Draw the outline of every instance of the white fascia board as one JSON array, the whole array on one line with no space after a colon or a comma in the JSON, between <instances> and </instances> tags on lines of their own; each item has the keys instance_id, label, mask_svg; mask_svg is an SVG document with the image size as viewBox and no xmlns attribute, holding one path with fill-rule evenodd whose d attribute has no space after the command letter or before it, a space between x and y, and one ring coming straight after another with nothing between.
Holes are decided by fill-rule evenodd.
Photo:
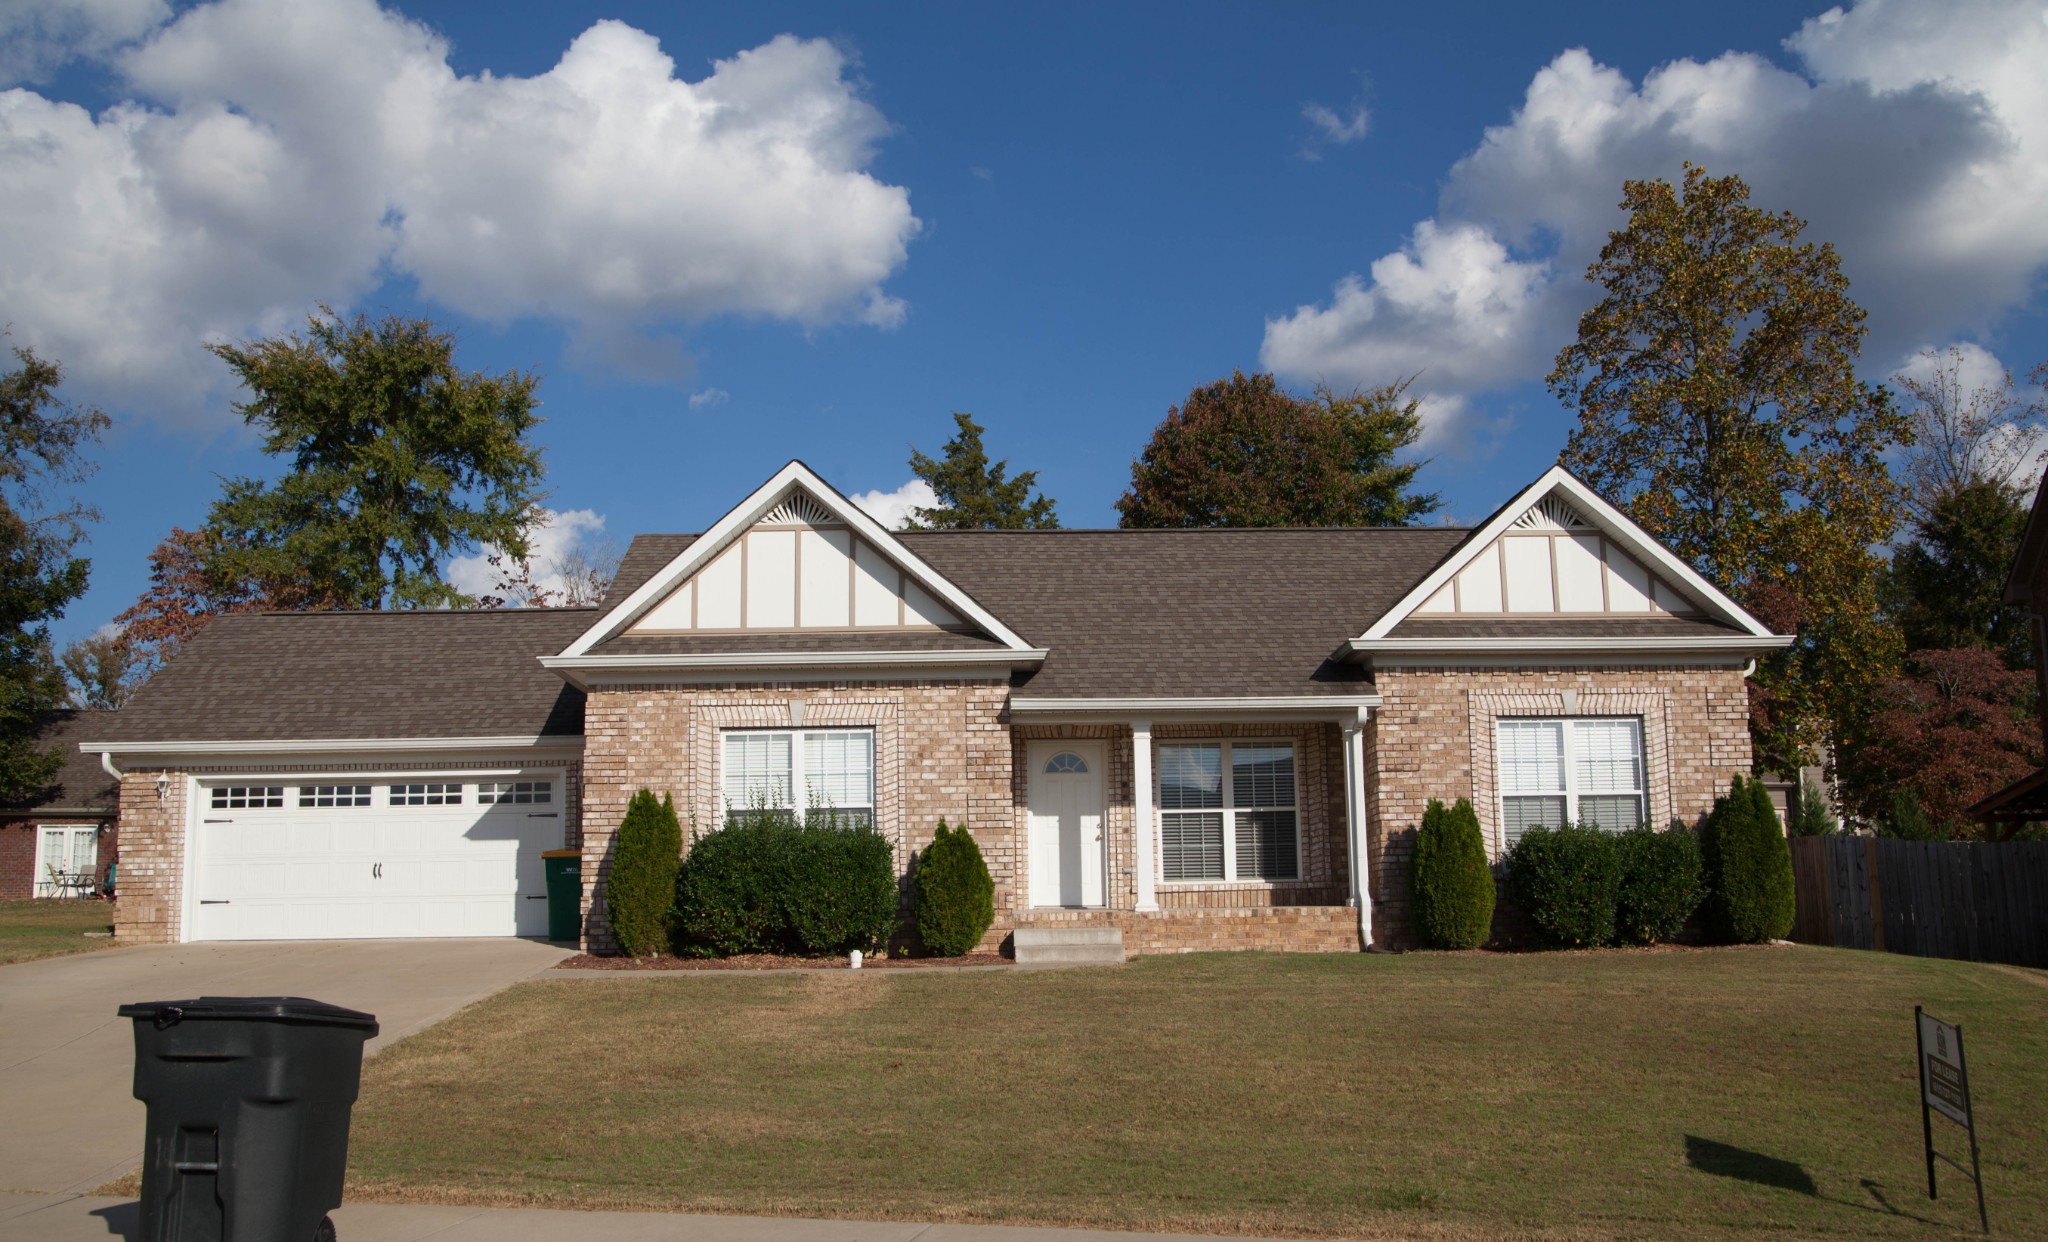
<instances>
[{"instance_id":1,"label":"white fascia board","mask_svg":"<svg viewBox=\"0 0 2048 1242\"><path fill-rule=\"evenodd\" d=\"M1669 663L1688 658L1741 662L1792 645L1794 636L1765 634L1722 637L1679 636L1462 638L1365 638L1349 640L1346 646L1353 655L1364 657L1375 666L1395 667L1434 663L1508 665L1557 662L1654 664Z\"/></svg>"},{"instance_id":2,"label":"white fascia board","mask_svg":"<svg viewBox=\"0 0 2048 1242\"><path fill-rule=\"evenodd\" d=\"M1565 496L1579 513L1615 541L1647 563L1709 613L1760 638L1774 637L1769 629L1562 466L1553 466L1500 510L1493 519L1470 536L1455 555L1443 563L1359 636L1360 640L1382 640L1542 498L1554 491Z\"/></svg>"},{"instance_id":3,"label":"white fascia board","mask_svg":"<svg viewBox=\"0 0 2048 1242\"><path fill-rule=\"evenodd\" d=\"M1237 713L1308 713L1316 717L1354 718L1361 712L1381 705L1382 699L1376 692L1356 695L1298 696L1095 698L1012 698L1009 706L1012 718L1055 716L1101 716L1172 717L1185 714L1226 715Z\"/></svg>"},{"instance_id":4,"label":"white fascia board","mask_svg":"<svg viewBox=\"0 0 2048 1242\"><path fill-rule=\"evenodd\" d=\"M582 735L544 736L515 735L447 738L281 739L212 741L190 740L148 742L80 742L78 748L82 753L125 756L200 755L325 755L487 753L521 752L540 753L580 753L585 742Z\"/></svg>"},{"instance_id":5,"label":"white fascia board","mask_svg":"<svg viewBox=\"0 0 2048 1242\"><path fill-rule=\"evenodd\" d=\"M561 653L562 658L586 656L596 645L622 632L797 488L804 491L910 575L920 587L1015 651L1032 650L1026 641L907 549L886 529L800 461L791 461L694 541L691 545Z\"/></svg>"}]
</instances>

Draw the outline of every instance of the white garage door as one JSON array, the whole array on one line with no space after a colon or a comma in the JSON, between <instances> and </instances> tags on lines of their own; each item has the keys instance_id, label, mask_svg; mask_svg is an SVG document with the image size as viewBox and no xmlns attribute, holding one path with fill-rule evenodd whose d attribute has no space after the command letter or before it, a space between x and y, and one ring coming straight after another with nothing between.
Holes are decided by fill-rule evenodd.
<instances>
[{"instance_id":1,"label":"white garage door","mask_svg":"<svg viewBox=\"0 0 2048 1242\"><path fill-rule=\"evenodd\" d=\"M484 781L453 774L377 781L343 779L217 784L201 787L197 841L194 940L226 940L545 935L547 916L541 851L564 843L560 774L537 773Z\"/></svg>"}]
</instances>

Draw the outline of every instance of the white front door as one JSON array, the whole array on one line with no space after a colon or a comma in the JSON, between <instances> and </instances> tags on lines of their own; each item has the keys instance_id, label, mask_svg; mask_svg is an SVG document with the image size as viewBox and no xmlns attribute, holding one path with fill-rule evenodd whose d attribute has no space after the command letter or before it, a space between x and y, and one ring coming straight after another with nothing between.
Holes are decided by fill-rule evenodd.
<instances>
[{"instance_id":1,"label":"white front door","mask_svg":"<svg viewBox=\"0 0 2048 1242\"><path fill-rule=\"evenodd\" d=\"M269 780L200 789L193 940L520 936L546 935L547 909L541 851L563 844L562 781L557 773L529 773L510 780L408 775L400 780Z\"/></svg>"},{"instance_id":2,"label":"white front door","mask_svg":"<svg viewBox=\"0 0 2048 1242\"><path fill-rule=\"evenodd\" d=\"M1104 808L1103 747L1100 741L1033 741L1026 752L1031 766L1029 785L1031 903L1035 906L1098 907L1105 905L1106 839Z\"/></svg>"},{"instance_id":3,"label":"white front door","mask_svg":"<svg viewBox=\"0 0 2048 1242\"><path fill-rule=\"evenodd\" d=\"M33 896L41 897L86 896L92 891L91 885L75 878L84 875L96 876L98 828L93 825L43 825L38 827Z\"/></svg>"}]
</instances>

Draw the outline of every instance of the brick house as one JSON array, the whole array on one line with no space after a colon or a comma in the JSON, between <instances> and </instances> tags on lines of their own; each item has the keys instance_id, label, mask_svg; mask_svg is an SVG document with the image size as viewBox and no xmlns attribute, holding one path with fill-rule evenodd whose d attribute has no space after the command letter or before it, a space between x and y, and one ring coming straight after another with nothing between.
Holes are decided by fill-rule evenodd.
<instances>
[{"instance_id":1,"label":"brick house","mask_svg":"<svg viewBox=\"0 0 2048 1242\"><path fill-rule=\"evenodd\" d=\"M87 895L101 890L117 859L116 782L103 768L98 755L81 751L77 743L108 732L98 713L65 711L57 714L38 736L40 747L62 751L64 761L51 785L24 802L0 806L0 900Z\"/></svg>"},{"instance_id":2,"label":"brick house","mask_svg":"<svg viewBox=\"0 0 2048 1242\"><path fill-rule=\"evenodd\" d=\"M1474 528L1133 531L895 532L885 530L802 464L792 461L703 534L635 538L604 605L592 609L261 615L217 619L87 747L119 766L125 843L119 934L141 940L397 935L537 934L544 925L538 851L566 843L584 854L584 942L609 949L603 892L612 834L636 789L672 793L688 834L715 829L730 806L763 801L870 823L892 839L904 870L943 818L973 831L997 881L996 940L1024 926L1117 926L1132 953L1235 947L1346 950L1407 941L1408 844L1428 798L1472 797L1496 856L1528 826L1573 817L1613 827L1696 819L1750 758L1745 675L1756 656L1786 644L1562 469L1553 469Z\"/></svg>"}]
</instances>

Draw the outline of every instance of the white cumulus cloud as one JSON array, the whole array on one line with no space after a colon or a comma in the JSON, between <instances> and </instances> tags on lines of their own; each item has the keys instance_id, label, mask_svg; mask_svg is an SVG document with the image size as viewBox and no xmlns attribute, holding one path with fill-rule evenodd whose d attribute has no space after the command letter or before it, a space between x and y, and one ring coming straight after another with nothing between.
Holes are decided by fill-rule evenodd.
<instances>
[{"instance_id":1,"label":"white cumulus cloud","mask_svg":"<svg viewBox=\"0 0 2048 1242\"><path fill-rule=\"evenodd\" d=\"M1752 203L1809 219L1808 239L1835 243L1857 299L1870 311L1869 370L1879 379L1886 363L1925 344L1986 329L2031 296L2048 254L2048 74L2048 27L2038 0L1981 0L1959 21L1956 6L1925 0L1869 0L1809 21L1785 41L1805 70L1795 73L1741 51L1663 65L1636 84L1581 49L1563 52L1533 77L1519 110L1449 171L1435 218L1418 225L1406 247L1337 282L1331 300L1267 322L1264 364L1293 378L1368 385L1423 370L1418 390L1467 398L1508 383L1540 379L1595 293L1582 274L1622 215L1616 204L1626 178L1678 179L1688 158L1714 175L1739 174L1752 186ZM1454 237L1456 256L1429 254Z\"/></svg>"},{"instance_id":2,"label":"white cumulus cloud","mask_svg":"<svg viewBox=\"0 0 2048 1242\"><path fill-rule=\"evenodd\" d=\"M864 171L888 123L863 97L831 44L783 36L719 62L699 81L684 79L653 37L617 21L599 21L575 39L550 71L528 78L455 74L440 35L368 0L222 0L190 9L108 61L133 98L98 115L23 89L0 94L0 314L18 340L60 358L91 397L190 417L225 379L200 342L292 327L315 301L351 302L393 274L412 278L431 301L495 323L539 315L568 325L579 357L673 380L690 369L672 328L725 314L778 319L808 327L843 321L893 327L906 309L883 289L919 227L905 191Z\"/></svg>"},{"instance_id":3,"label":"white cumulus cloud","mask_svg":"<svg viewBox=\"0 0 2048 1242\"><path fill-rule=\"evenodd\" d=\"M602 536L607 519L591 509L555 510L543 508L541 520L529 531L529 554L527 559L536 587L559 592L564 586L561 570L566 557L581 546L593 544ZM453 558L446 567L445 579L458 590L473 596L494 595L500 590L504 571L490 563L491 557L501 555L498 548L487 546L476 555Z\"/></svg>"},{"instance_id":4,"label":"white cumulus cloud","mask_svg":"<svg viewBox=\"0 0 2048 1242\"><path fill-rule=\"evenodd\" d=\"M713 387L691 394L688 399L688 405L692 410L720 406L730 399L730 394L727 390Z\"/></svg>"},{"instance_id":5,"label":"white cumulus cloud","mask_svg":"<svg viewBox=\"0 0 2048 1242\"><path fill-rule=\"evenodd\" d=\"M893 491L874 490L849 496L851 501L886 529L897 530L904 529L912 522L914 509L937 507L938 498L930 485L920 479L912 479Z\"/></svg>"},{"instance_id":6,"label":"white cumulus cloud","mask_svg":"<svg viewBox=\"0 0 2048 1242\"><path fill-rule=\"evenodd\" d=\"M1320 158L1316 148L1318 144L1347 145L1362 141L1367 134L1370 120L1369 111L1363 103L1353 103L1344 114L1321 103L1311 102L1303 105L1302 116L1309 122L1313 132L1311 142L1301 151L1305 158Z\"/></svg>"},{"instance_id":7,"label":"white cumulus cloud","mask_svg":"<svg viewBox=\"0 0 2048 1242\"><path fill-rule=\"evenodd\" d=\"M166 0L5 0L0 5L0 87L19 82L40 82L74 58L102 56L122 44L138 40L172 15Z\"/></svg>"}]
</instances>

